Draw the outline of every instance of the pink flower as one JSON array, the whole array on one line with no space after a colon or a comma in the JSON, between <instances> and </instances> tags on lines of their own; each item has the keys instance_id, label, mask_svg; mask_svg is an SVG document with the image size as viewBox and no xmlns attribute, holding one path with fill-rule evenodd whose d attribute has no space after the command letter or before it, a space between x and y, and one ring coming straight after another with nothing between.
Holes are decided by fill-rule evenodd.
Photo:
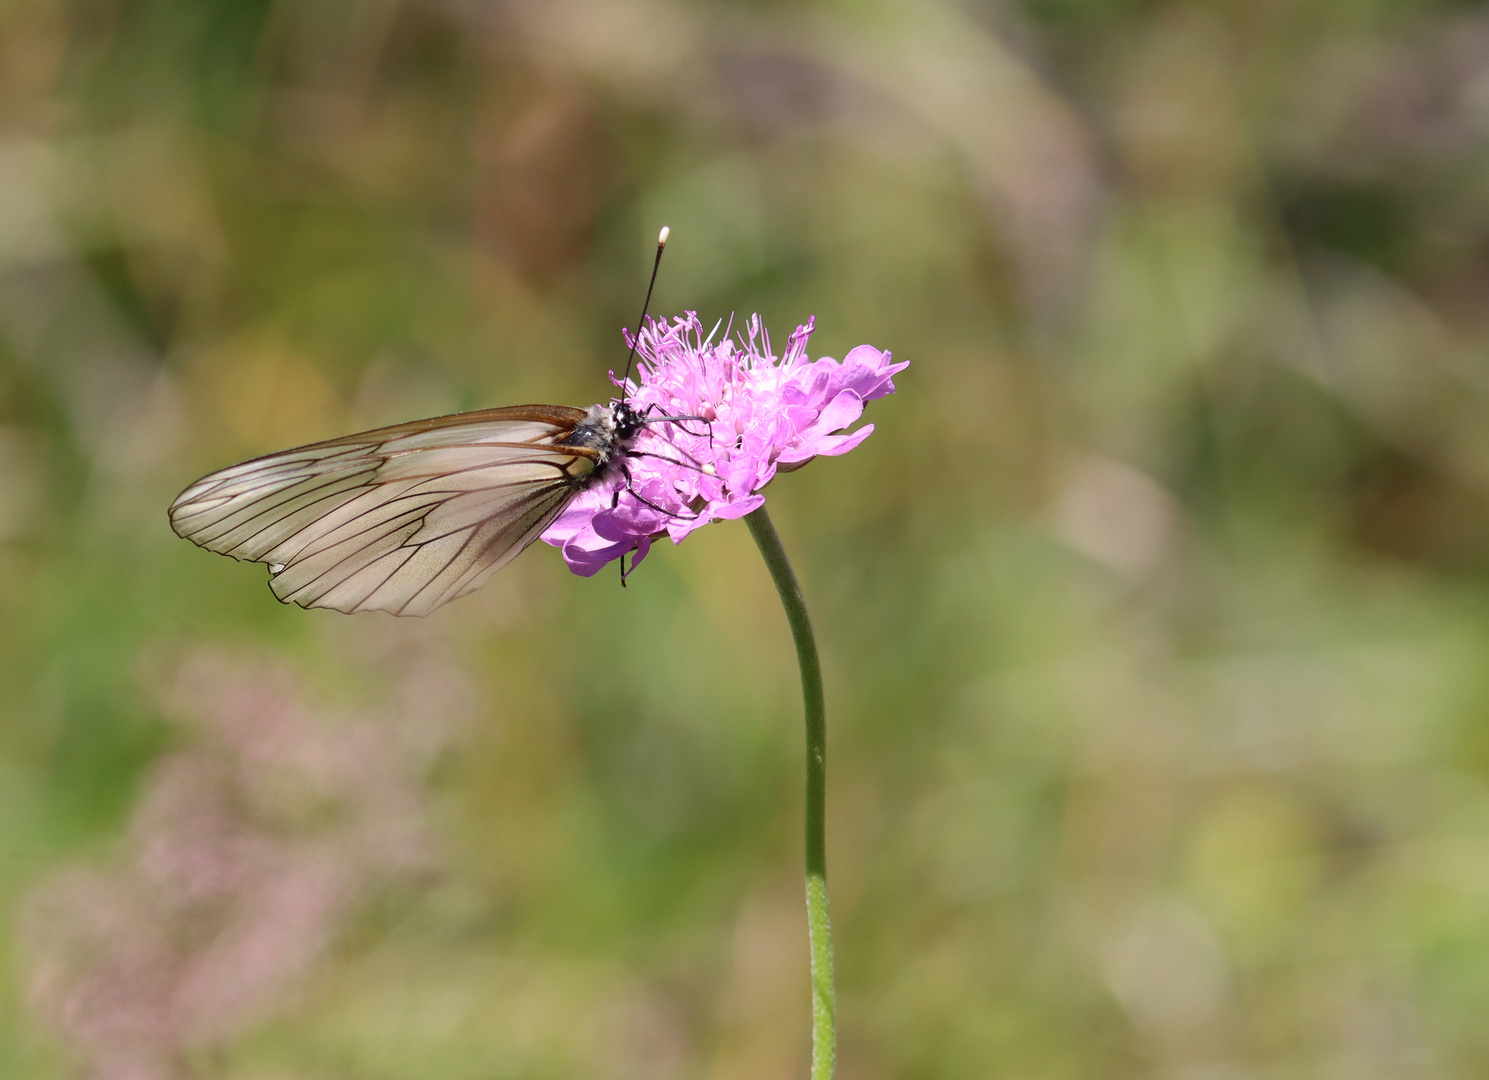
<instances>
[{"instance_id":1,"label":"pink flower","mask_svg":"<svg viewBox=\"0 0 1489 1080\"><path fill-rule=\"evenodd\" d=\"M739 339L705 340L696 312L689 312L669 324L649 319L637 343L639 381L623 385L629 404L652 420L632 445L626 462L630 480L619 474L578 496L541 536L559 549L573 572L589 577L608 562L632 551L638 564L656 537L666 534L676 543L705 523L742 517L764 504L762 490L778 472L797 469L815 457L845 454L873 432L873 424L845 433L862 415L865 402L894 392L891 377L908 363L892 364L891 353L861 344L842 359L807 359L807 341L814 328L814 318L791 334L782 357L775 357L758 315L752 316ZM663 416L703 418L690 421L658 421Z\"/></svg>"},{"instance_id":2,"label":"pink flower","mask_svg":"<svg viewBox=\"0 0 1489 1080\"><path fill-rule=\"evenodd\" d=\"M198 1074L183 1062L218 1059L259 1021L286 1007L346 920L383 884L424 881L440 864L424 819L420 774L440 746L441 726L464 711L459 675L404 637L383 669L398 673L393 704L383 715L328 717L310 706L295 672L266 658L202 650L185 661L162 705L195 729L195 738L164 756L146 782L130 827L130 844L109 868L66 868L38 885L23 908L18 938L29 954L30 996L41 1015L88 1061L91 1080L176 1080Z\"/></svg>"}]
</instances>

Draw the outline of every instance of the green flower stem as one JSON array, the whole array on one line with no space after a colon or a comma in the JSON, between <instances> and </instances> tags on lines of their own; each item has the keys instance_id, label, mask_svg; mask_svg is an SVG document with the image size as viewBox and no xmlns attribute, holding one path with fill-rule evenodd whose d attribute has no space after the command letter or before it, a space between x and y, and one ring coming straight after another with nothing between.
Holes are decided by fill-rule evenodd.
<instances>
[{"instance_id":1,"label":"green flower stem","mask_svg":"<svg viewBox=\"0 0 1489 1080\"><path fill-rule=\"evenodd\" d=\"M795 641L802 681L806 729L806 783L805 842L806 890L811 968L813 1031L811 1080L831 1080L835 1064L835 991L825 863L825 761L826 739L824 701L820 665L807 611L797 582L773 524L763 506L744 517L768 567L782 601Z\"/></svg>"}]
</instances>

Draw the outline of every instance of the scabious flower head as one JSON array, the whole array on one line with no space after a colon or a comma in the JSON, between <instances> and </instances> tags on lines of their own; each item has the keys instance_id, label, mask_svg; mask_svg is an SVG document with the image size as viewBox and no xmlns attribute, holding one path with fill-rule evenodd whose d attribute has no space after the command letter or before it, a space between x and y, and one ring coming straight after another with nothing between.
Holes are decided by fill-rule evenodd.
<instances>
[{"instance_id":1,"label":"scabious flower head","mask_svg":"<svg viewBox=\"0 0 1489 1080\"><path fill-rule=\"evenodd\" d=\"M609 480L579 495L541 537L559 549L572 571L588 577L612 560L634 551L634 564L645 556L653 539L665 533L676 543L707 522L740 518L764 504L762 490L778 472L795 470L817 456L846 454L872 432L873 424L845 432L862 414L865 402L894 392L892 376L908 365L891 363L891 353L864 344L854 348L840 362L829 357L809 361L806 347L815 319L796 329L778 359L758 315L751 316L742 334L715 342L705 337L694 311L670 321L649 320L637 340L638 380L619 384L633 408L654 420L636 439L628 458L629 484L617 469ZM694 420L665 420L661 417L699 417Z\"/></svg>"}]
</instances>

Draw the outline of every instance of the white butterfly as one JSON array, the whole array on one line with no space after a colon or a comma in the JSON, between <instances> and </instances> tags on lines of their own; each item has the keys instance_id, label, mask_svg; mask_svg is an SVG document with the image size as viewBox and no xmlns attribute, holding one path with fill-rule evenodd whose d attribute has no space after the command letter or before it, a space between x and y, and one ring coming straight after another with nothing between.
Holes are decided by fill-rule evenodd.
<instances>
[{"instance_id":1,"label":"white butterfly","mask_svg":"<svg viewBox=\"0 0 1489 1080\"><path fill-rule=\"evenodd\" d=\"M623 401L584 410L556 405L533 405L475 411L401 424L280 452L212 473L188 487L170 506L170 521L176 533L212 551L269 565L271 590L281 601L342 611L385 610L397 615L422 615L475 589L534 541L577 495L623 469L625 457L647 421Z\"/></svg>"}]
</instances>

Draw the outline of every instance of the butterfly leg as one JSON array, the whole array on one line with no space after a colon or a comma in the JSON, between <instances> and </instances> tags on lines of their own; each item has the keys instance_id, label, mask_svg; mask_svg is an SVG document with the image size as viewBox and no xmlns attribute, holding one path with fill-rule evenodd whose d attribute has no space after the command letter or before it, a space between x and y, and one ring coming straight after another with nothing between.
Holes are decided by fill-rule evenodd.
<instances>
[{"instance_id":1,"label":"butterfly leg","mask_svg":"<svg viewBox=\"0 0 1489 1080\"><path fill-rule=\"evenodd\" d=\"M705 466L699 463L679 447L674 447L692 460L687 462L681 461L659 454L643 451L630 451L630 457L645 457L665 461L679 467L692 469L708 475L712 475Z\"/></svg>"},{"instance_id":2,"label":"butterfly leg","mask_svg":"<svg viewBox=\"0 0 1489 1080\"><path fill-rule=\"evenodd\" d=\"M695 513L691 514L684 514L669 510L649 500L642 496L629 486L626 490L640 503L664 515L681 520L696 520L699 515Z\"/></svg>"},{"instance_id":3,"label":"butterfly leg","mask_svg":"<svg viewBox=\"0 0 1489 1080\"><path fill-rule=\"evenodd\" d=\"M635 489L632 476L623 461L620 465L620 471L625 481L624 487L617 489L612 502L612 510L618 505L619 498L622 492L630 494L637 502L666 516L683 520L693 520L697 518L697 514L684 514L669 510L646 498Z\"/></svg>"},{"instance_id":4,"label":"butterfly leg","mask_svg":"<svg viewBox=\"0 0 1489 1080\"><path fill-rule=\"evenodd\" d=\"M705 437L697 433L693 432L684 426L684 421L700 421L708 428L708 436L711 442L712 436L712 421L703 416L693 415L674 415L663 412L654 420L650 418L651 412L656 406L651 404L641 415L646 423L674 423L686 433L696 438Z\"/></svg>"}]
</instances>

